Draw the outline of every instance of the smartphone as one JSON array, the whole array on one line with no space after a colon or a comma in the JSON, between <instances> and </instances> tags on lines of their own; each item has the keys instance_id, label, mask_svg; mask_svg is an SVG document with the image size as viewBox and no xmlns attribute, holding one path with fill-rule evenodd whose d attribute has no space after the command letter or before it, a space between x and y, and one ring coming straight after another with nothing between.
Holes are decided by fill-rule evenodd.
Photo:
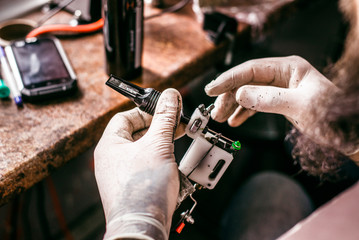
<instances>
[{"instance_id":1,"label":"smartphone","mask_svg":"<svg viewBox=\"0 0 359 240\"><path fill-rule=\"evenodd\" d=\"M64 51L60 42L56 37L48 36L49 37L34 38L23 40L15 41L5 48L6 55L16 83L21 93L24 100L35 100L46 99L57 96L73 93L77 88L77 83L76 76Z\"/></svg>"}]
</instances>

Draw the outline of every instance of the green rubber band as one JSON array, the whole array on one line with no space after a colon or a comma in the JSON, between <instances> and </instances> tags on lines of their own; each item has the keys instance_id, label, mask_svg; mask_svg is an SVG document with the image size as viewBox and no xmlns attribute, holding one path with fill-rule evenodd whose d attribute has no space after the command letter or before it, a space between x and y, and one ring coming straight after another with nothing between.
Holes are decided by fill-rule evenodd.
<instances>
[{"instance_id":1,"label":"green rubber band","mask_svg":"<svg viewBox=\"0 0 359 240\"><path fill-rule=\"evenodd\" d=\"M240 150L241 148L241 143L238 141L236 141L232 143L232 147L236 150Z\"/></svg>"}]
</instances>

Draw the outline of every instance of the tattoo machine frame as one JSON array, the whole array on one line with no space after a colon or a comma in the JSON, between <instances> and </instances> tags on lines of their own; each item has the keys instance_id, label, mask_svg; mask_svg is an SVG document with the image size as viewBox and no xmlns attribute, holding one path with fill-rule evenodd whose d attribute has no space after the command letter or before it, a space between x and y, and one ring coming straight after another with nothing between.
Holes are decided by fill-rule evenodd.
<instances>
[{"instance_id":1,"label":"tattoo machine frame","mask_svg":"<svg viewBox=\"0 0 359 240\"><path fill-rule=\"evenodd\" d=\"M190 118L181 114L181 122L187 124L185 131L187 136L193 139L192 143L181 160L179 165L179 169L186 177L194 182L195 189L206 188L213 189L221 178L233 159L235 154L241 147L239 141L233 141L212 130L207 127L210 117L210 113L214 106L213 104L206 108L202 103L195 110ZM134 84L115 76L111 75L105 84L132 100L139 108L149 114L153 115L158 100L161 93L155 89L149 88L142 88ZM190 215L197 203L193 198L191 193L190 197L194 201L194 205L190 211L182 213L182 219L179 228L182 230L185 221L193 223L193 219Z\"/></svg>"}]
</instances>

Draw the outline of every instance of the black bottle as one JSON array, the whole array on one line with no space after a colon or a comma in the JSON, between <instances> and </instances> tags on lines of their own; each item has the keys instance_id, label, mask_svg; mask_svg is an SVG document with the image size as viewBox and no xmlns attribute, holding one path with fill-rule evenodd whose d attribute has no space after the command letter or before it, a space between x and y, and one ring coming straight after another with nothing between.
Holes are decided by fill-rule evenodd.
<instances>
[{"instance_id":1,"label":"black bottle","mask_svg":"<svg viewBox=\"0 0 359 240\"><path fill-rule=\"evenodd\" d=\"M106 71L108 75L113 74L128 79L133 79L137 77L141 74L142 70L141 64L142 60L143 30L143 0L103 0L104 28L103 26L104 41L106 56Z\"/></svg>"}]
</instances>

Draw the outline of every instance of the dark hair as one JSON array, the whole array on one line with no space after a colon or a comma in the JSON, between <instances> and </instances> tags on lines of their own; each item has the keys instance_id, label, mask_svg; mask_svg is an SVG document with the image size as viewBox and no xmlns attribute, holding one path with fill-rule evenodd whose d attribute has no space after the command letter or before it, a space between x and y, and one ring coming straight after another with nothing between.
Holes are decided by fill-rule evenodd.
<instances>
[{"instance_id":1,"label":"dark hair","mask_svg":"<svg viewBox=\"0 0 359 240\"><path fill-rule=\"evenodd\" d=\"M359 32L355 30L359 27L356 24L354 2L351 0L340 0L340 7L349 23L349 31L345 41L345 45L343 53L340 59L334 64L326 69L327 75L342 91L337 93L333 96L324 96L314 105L318 107L312 109L321 125L319 132L324 135L330 128L330 133L332 145L330 147L318 145L294 128L287 137L293 144L293 148L292 155L304 170L308 171L312 175L319 176L323 179L330 179L338 177L340 166L348 159L343 155L355 151L359 146Z\"/></svg>"}]
</instances>

